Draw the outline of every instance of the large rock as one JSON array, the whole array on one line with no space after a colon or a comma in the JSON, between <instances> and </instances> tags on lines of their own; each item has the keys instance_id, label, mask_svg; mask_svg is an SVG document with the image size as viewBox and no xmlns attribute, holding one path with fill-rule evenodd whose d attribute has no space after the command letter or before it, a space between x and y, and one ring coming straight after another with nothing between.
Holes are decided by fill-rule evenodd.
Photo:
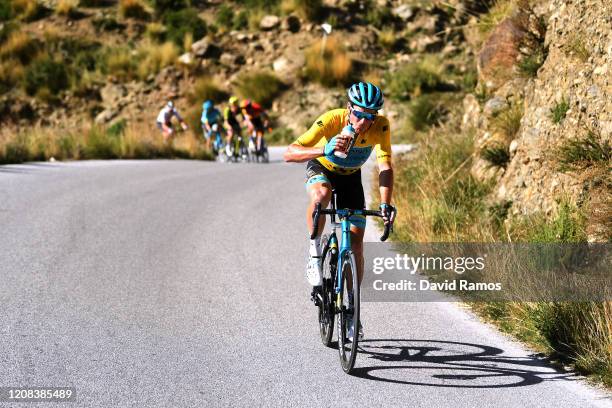
<instances>
[{"instance_id":1,"label":"large rock","mask_svg":"<svg viewBox=\"0 0 612 408\"><path fill-rule=\"evenodd\" d=\"M127 88L121 84L115 84L109 83L100 90L100 94L103 102L105 106L113 106L118 104L120 100L124 98L127 94Z\"/></svg>"},{"instance_id":2,"label":"large rock","mask_svg":"<svg viewBox=\"0 0 612 408\"><path fill-rule=\"evenodd\" d=\"M260 22L260 29L266 31L272 30L278 27L280 23L280 19L278 16L272 15L265 15Z\"/></svg>"},{"instance_id":3,"label":"large rock","mask_svg":"<svg viewBox=\"0 0 612 408\"><path fill-rule=\"evenodd\" d=\"M96 124L105 124L109 122L114 118L117 116L118 112L110 108L107 108L101 112L96 116L94 120Z\"/></svg>"},{"instance_id":4,"label":"large rock","mask_svg":"<svg viewBox=\"0 0 612 408\"><path fill-rule=\"evenodd\" d=\"M202 58L217 58L221 55L222 51L218 46L210 42L207 38L204 38L192 44L191 50L193 54L197 57Z\"/></svg>"},{"instance_id":5,"label":"large rock","mask_svg":"<svg viewBox=\"0 0 612 408\"><path fill-rule=\"evenodd\" d=\"M493 31L484 44L478 56L477 65L480 80L489 90L496 90L513 77L515 72L514 70L519 54L519 48L522 41L526 34L523 28L516 23L517 18L505 18Z\"/></svg>"}]
</instances>

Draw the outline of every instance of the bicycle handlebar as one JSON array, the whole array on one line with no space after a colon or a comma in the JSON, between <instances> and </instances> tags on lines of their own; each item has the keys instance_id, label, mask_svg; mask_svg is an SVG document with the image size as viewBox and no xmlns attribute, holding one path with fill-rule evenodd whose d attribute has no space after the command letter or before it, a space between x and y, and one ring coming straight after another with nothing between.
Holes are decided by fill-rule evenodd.
<instances>
[{"instance_id":1,"label":"bicycle handlebar","mask_svg":"<svg viewBox=\"0 0 612 408\"><path fill-rule=\"evenodd\" d=\"M321 203L316 203L315 209L313 212L313 230L311 234L310 238L313 239L318 235L318 225L321 214L326 215L334 215L338 214L338 210L332 209L321 209ZM354 210L359 212L359 215L370 216L383 217L381 211L367 210ZM389 235L392 230L392 223L387 223L384 227L384 231L382 236L380 237L380 241L386 241ZM349 216L351 215L349 210Z\"/></svg>"}]
</instances>

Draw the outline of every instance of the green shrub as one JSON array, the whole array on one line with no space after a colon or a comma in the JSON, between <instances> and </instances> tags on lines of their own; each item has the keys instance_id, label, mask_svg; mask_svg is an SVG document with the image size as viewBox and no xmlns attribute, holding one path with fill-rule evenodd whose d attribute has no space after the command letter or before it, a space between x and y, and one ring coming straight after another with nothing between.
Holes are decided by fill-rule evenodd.
<instances>
[{"instance_id":1,"label":"green shrub","mask_svg":"<svg viewBox=\"0 0 612 408\"><path fill-rule=\"evenodd\" d=\"M125 119L120 119L107 128L106 133L108 136L113 137L117 137L122 136L125 132L125 131L127 124L127 120Z\"/></svg>"},{"instance_id":2,"label":"green shrub","mask_svg":"<svg viewBox=\"0 0 612 408\"><path fill-rule=\"evenodd\" d=\"M569 105L568 101L564 98L559 102L557 102L553 108L551 110L551 120L556 124L560 123L565 117L567 112L569 109Z\"/></svg>"},{"instance_id":3,"label":"green shrub","mask_svg":"<svg viewBox=\"0 0 612 408\"><path fill-rule=\"evenodd\" d=\"M236 83L236 90L239 96L246 99L247 98L259 103L266 107L270 107L274 99L283 90L283 84L274 74L264 71L248 73L246 73L239 76Z\"/></svg>"},{"instance_id":4,"label":"green shrub","mask_svg":"<svg viewBox=\"0 0 612 408\"><path fill-rule=\"evenodd\" d=\"M489 162L493 166L505 168L510 160L510 155L508 146L498 143L490 146L486 146L482 149L480 153L480 157Z\"/></svg>"},{"instance_id":5,"label":"green shrub","mask_svg":"<svg viewBox=\"0 0 612 408\"><path fill-rule=\"evenodd\" d=\"M102 73L107 75L111 75L120 80L127 80L135 78L137 76L138 66L138 62L128 47L107 47L101 50L97 57L97 65Z\"/></svg>"},{"instance_id":6,"label":"green shrub","mask_svg":"<svg viewBox=\"0 0 612 408\"><path fill-rule=\"evenodd\" d=\"M169 12L175 12L186 8L191 6L191 0L152 0L152 4L157 16L161 16Z\"/></svg>"},{"instance_id":7,"label":"green shrub","mask_svg":"<svg viewBox=\"0 0 612 408\"><path fill-rule=\"evenodd\" d=\"M12 8L10 0L0 0L0 22L8 21L9 20L13 17L12 14Z\"/></svg>"},{"instance_id":8,"label":"green shrub","mask_svg":"<svg viewBox=\"0 0 612 408\"><path fill-rule=\"evenodd\" d=\"M521 103L514 103L503 111L498 113L491 121L491 125L493 129L504 134L508 140L513 140L520 129L522 116L523 116L523 107Z\"/></svg>"},{"instance_id":9,"label":"green shrub","mask_svg":"<svg viewBox=\"0 0 612 408\"><path fill-rule=\"evenodd\" d=\"M440 64L432 59L425 59L425 60L414 62L407 64L397 71L387 76L388 89L394 98L406 100L419 95L424 92L430 92L440 88L443 83L441 77Z\"/></svg>"},{"instance_id":10,"label":"green shrub","mask_svg":"<svg viewBox=\"0 0 612 408\"><path fill-rule=\"evenodd\" d=\"M609 166L612 161L612 146L610 141L605 140L598 134L589 130L586 137L582 139L571 139L562 144L557 150L556 153L560 171L566 171L597 165Z\"/></svg>"},{"instance_id":11,"label":"green shrub","mask_svg":"<svg viewBox=\"0 0 612 408\"><path fill-rule=\"evenodd\" d=\"M200 105L205 101L210 99L216 103L220 103L224 101L228 98L228 94L220 88L213 78L209 77L204 77L197 79L191 91L188 95L189 102L193 105L197 105L198 109L201 111Z\"/></svg>"},{"instance_id":12,"label":"green shrub","mask_svg":"<svg viewBox=\"0 0 612 408\"><path fill-rule=\"evenodd\" d=\"M562 200L559 204L557 214L553 220L548 223L544 217L538 218L532 218L529 222L531 226L527 239L528 242L545 243L567 243L586 242L585 221L585 217L581 210L567 200Z\"/></svg>"},{"instance_id":13,"label":"green shrub","mask_svg":"<svg viewBox=\"0 0 612 408\"><path fill-rule=\"evenodd\" d=\"M236 30L244 30L248 28L249 21L248 18L248 12L245 10L241 10L235 17L233 21L233 29Z\"/></svg>"},{"instance_id":14,"label":"green shrub","mask_svg":"<svg viewBox=\"0 0 612 408\"><path fill-rule=\"evenodd\" d=\"M130 18L142 20L149 20L149 13L146 8L145 4L140 0L120 0L119 3L118 13L121 18Z\"/></svg>"},{"instance_id":15,"label":"green shrub","mask_svg":"<svg viewBox=\"0 0 612 408\"><path fill-rule=\"evenodd\" d=\"M48 89L51 93L56 94L60 91L67 88L69 84L66 65L60 61L56 61L47 56L34 61L26 68L25 75L25 90L30 95L36 94L40 89L44 88Z\"/></svg>"},{"instance_id":16,"label":"green shrub","mask_svg":"<svg viewBox=\"0 0 612 408\"><path fill-rule=\"evenodd\" d=\"M200 19L196 10L190 8L178 11L166 13L164 17L164 23L167 29L167 39L172 41L180 47L183 46L184 39L187 34L191 33L193 40L197 41L207 33L206 23L201 19Z\"/></svg>"},{"instance_id":17,"label":"green shrub","mask_svg":"<svg viewBox=\"0 0 612 408\"><path fill-rule=\"evenodd\" d=\"M228 29L230 29L233 27L234 11L230 6L226 4L222 4L220 8L218 9L217 14L215 20L218 26Z\"/></svg>"},{"instance_id":18,"label":"green shrub","mask_svg":"<svg viewBox=\"0 0 612 408\"><path fill-rule=\"evenodd\" d=\"M538 44L534 49L532 49L530 55L524 55L518 63L519 72L526 77L535 77L539 68L543 65L547 55L547 50L543 44Z\"/></svg>"},{"instance_id":19,"label":"green shrub","mask_svg":"<svg viewBox=\"0 0 612 408\"><path fill-rule=\"evenodd\" d=\"M423 130L430 126L437 125L445 114L445 110L442 104L434 102L434 97L429 95L424 95L417 98L411 102L409 118L411 124L414 130Z\"/></svg>"},{"instance_id":20,"label":"green shrub","mask_svg":"<svg viewBox=\"0 0 612 408\"><path fill-rule=\"evenodd\" d=\"M120 157L120 140L117 136L112 136L107 133L100 127L94 127L88 132L85 146L83 148L83 159L102 159L106 160L111 159L116 159Z\"/></svg>"},{"instance_id":21,"label":"green shrub","mask_svg":"<svg viewBox=\"0 0 612 408\"><path fill-rule=\"evenodd\" d=\"M377 5L374 1L367 1L365 6L367 11L365 19L368 24L373 26L381 30L384 28L392 27L394 23L394 17L392 12L390 8L386 6L381 7Z\"/></svg>"}]
</instances>

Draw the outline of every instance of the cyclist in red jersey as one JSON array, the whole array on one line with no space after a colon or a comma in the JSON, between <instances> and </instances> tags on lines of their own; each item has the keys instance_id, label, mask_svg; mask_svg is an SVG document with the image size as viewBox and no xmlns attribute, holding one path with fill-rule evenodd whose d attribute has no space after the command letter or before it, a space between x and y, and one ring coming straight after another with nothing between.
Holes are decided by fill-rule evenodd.
<instances>
[{"instance_id":1,"label":"cyclist in red jersey","mask_svg":"<svg viewBox=\"0 0 612 408\"><path fill-rule=\"evenodd\" d=\"M263 108L258 104L246 98L241 104L241 112L245 120L245 123L248 129L249 134L253 135L255 132L256 140L256 148L258 152L261 151L262 141L264 132L269 126L269 117Z\"/></svg>"}]
</instances>

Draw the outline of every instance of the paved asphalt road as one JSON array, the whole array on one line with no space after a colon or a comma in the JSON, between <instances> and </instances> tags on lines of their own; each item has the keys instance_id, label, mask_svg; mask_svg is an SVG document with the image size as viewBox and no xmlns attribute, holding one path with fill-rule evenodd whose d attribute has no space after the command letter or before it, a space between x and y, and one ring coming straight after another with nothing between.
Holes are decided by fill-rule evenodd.
<instances>
[{"instance_id":1,"label":"paved asphalt road","mask_svg":"<svg viewBox=\"0 0 612 408\"><path fill-rule=\"evenodd\" d=\"M303 275L306 257L304 166L283 164L277 149L270 165L239 165L184 161L40 163L0 167L0 386L75 386L78 400L74 405L46 403L33 406L134 407L302 406L515 407L611 407L610 395L587 386L571 374L559 372L453 303L363 303L363 317L366 334L355 377L342 373L336 350L324 348L319 341L315 313ZM0 402L0 406L28 406Z\"/></svg>"}]
</instances>

